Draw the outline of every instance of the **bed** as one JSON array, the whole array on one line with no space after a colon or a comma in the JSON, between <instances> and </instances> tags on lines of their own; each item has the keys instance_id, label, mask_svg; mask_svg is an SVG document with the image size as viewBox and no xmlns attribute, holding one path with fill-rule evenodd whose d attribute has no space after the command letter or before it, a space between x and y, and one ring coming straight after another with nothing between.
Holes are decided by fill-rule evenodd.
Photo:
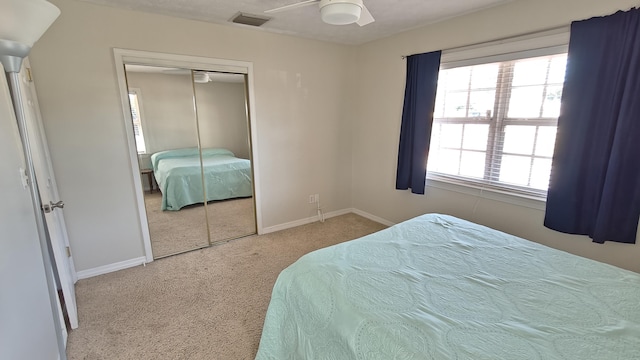
<instances>
[{"instance_id":1,"label":"bed","mask_svg":"<svg viewBox=\"0 0 640 360\"><path fill-rule=\"evenodd\" d=\"M362 238L309 253L283 271L275 282L256 360L312 359L470 359L581 359L640 359L640 274L573 255L446 215L427 214Z\"/></svg>"},{"instance_id":2,"label":"bed","mask_svg":"<svg viewBox=\"0 0 640 360\"><path fill-rule=\"evenodd\" d=\"M155 178L162 193L162 210L179 210L185 206L202 202L205 197L202 184L202 176L200 164L200 154L196 147L163 151L155 153L150 157ZM206 195L207 201L228 199L252 196L252 187L251 164L249 160L238 158L231 151L224 149L211 148L202 150L202 159L206 189Z\"/></svg>"}]
</instances>

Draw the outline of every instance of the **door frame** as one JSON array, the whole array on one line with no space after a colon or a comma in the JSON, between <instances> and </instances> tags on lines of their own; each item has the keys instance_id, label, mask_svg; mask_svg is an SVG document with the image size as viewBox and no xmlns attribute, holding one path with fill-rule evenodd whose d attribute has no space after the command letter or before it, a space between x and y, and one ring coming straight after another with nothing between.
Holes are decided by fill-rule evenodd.
<instances>
[{"instance_id":1,"label":"door frame","mask_svg":"<svg viewBox=\"0 0 640 360\"><path fill-rule=\"evenodd\" d=\"M258 152L258 141L256 119L253 67L253 62L193 56L114 48L114 57L123 114L124 127L127 140L130 166L136 201L146 261L152 263L153 257L148 222L144 200L144 193L141 175L139 170L137 150L133 131L131 113L129 107L128 91L124 64L146 65L194 69L245 74L247 79L248 99L249 140L251 144L251 153L256 224L256 230L259 235L263 234L261 197Z\"/></svg>"}]
</instances>

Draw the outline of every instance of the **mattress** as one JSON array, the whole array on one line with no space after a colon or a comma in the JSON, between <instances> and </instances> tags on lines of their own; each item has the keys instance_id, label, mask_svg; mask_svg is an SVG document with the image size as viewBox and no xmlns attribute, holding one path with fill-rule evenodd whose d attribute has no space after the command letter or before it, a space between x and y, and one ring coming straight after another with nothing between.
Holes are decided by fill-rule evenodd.
<instances>
[{"instance_id":1,"label":"mattress","mask_svg":"<svg viewBox=\"0 0 640 360\"><path fill-rule=\"evenodd\" d=\"M256 359L260 360L275 359L474 359L640 359L640 274L576 256L447 215L427 214L362 238L309 253L283 271L275 282Z\"/></svg>"}]
</instances>

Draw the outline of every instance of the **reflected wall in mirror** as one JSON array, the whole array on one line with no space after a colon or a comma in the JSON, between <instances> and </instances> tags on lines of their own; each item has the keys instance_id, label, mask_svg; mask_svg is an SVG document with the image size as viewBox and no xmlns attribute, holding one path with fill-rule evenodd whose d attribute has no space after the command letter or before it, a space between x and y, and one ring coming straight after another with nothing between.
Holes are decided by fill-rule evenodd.
<instances>
[{"instance_id":1,"label":"reflected wall in mirror","mask_svg":"<svg viewBox=\"0 0 640 360\"><path fill-rule=\"evenodd\" d=\"M244 75L226 76L234 81L225 80L217 87L213 75L202 82L204 71L126 64L125 69L137 152L147 218L149 232L153 257L158 258L209 246L213 243L256 233L255 208L253 200L253 180L251 166ZM234 171L238 173L236 184L232 180Z\"/></svg>"},{"instance_id":2,"label":"reflected wall in mirror","mask_svg":"<svg viewBox=\"0 0 640 360\"><path fill-rule=\"evenodd\" d=\"M204 179L207 196L207 212L211 243L223 241L256 233L255 208L253 196L252 168L250 158L249 124L247 114L246 83L244 74L202 72L194 72L194 88L204 171Z\"/></svg>"}]
</instances>

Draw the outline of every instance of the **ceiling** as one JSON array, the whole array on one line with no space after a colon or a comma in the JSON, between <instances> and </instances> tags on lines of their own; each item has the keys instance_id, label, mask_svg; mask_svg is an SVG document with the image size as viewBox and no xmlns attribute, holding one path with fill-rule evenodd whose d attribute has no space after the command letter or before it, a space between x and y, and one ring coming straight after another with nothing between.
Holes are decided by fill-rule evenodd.
<instances>
[{"instance_id":1,"label":"ceiling","mask_svg":"<svg viewBox=\"0 0 640 360\"><path fill-rule=\"evenodd\" d=\"M313 5L282 12L271 14L272 20L258 28L267 31L288 34L295 36L351 45L357 45L389 36L411 29L512 1L515 0L363 0L376 21L363 27L354 24L339 26L326 24L321 21L318 6ZM240 12L248 14L265 16L264 11L302 1L303 0L82 0L87 2L131 9L232 26L255 28L250 26L231 23L230 19Z\"/></svg>"}]
</instances>

